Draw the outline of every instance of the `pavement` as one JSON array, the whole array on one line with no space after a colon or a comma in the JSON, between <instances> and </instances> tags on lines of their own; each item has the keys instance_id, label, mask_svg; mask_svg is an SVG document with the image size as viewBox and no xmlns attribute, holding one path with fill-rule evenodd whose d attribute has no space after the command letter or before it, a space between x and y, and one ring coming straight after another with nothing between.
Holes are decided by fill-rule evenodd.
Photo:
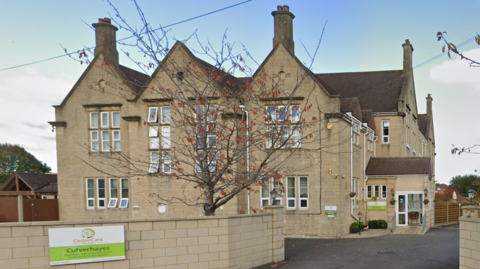
<instances>
[{"instance_id":1,"label":"pavement","mask_svg":"<svg viewBox=\"0 0 480 269\"><path fill-rule=\"evenodd\" d=\"M459 267L459 233L458 224L432 228L424 235L391 234L389 230L373 229L360 233L347 235L339 239L297 239L289 238L285 239L285 262L265 265L257 268L283 268L287 269L296 268L368 268L385 268L389 269L406 268L421 268L450 269Z\"/></svg>"}]
</instances>

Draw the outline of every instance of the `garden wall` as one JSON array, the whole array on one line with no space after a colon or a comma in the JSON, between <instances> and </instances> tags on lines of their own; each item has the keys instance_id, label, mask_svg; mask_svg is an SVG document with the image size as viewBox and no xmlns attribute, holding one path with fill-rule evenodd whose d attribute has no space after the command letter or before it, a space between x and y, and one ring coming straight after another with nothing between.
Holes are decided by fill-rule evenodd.
<instances>
[{"instance_id":1,"label":"garden wall","mask_svg":"<svg viewBox=\"0 0 480 269\"><path fill-rule=\"evenodd\" d=\"M45 222L0 223L0 269L28 268L89 269L158 268L194 268L198 269L207 268L250 268L273 262L284 261L283 207L279 206L264 207L264 214L188 218L117 220L59 221ZM125 229L126 260L50 267L49 262L49 249L48 232L50 228L113 226L124 225Z\"/></svg>"},{"instance_id":2,"label":"garden wall","mask_svg":"<svg viewBox=\"0 0 480 269\"><path fill-rule=\"evenodd\" d=\"M462 206L463 213L465 213L463 216L459 218L460 228L460 255L459 260L460 268L480 268L480 221L479 214L480 206Z\"/></svg>"}]
</instances>

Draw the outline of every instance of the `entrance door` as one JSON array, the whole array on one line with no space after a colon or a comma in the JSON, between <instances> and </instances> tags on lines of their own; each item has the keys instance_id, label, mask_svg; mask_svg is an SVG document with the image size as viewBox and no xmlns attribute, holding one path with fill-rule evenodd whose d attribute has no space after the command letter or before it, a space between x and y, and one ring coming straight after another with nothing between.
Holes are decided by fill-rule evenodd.
<instances>
[{"instance_id":1,"label":"entrance door","mask_svg":"<svg viewBox=\"0 0 480 269\"><path fill-rule=\"evenodd\" d=\"M414 226L421 225L423 214L423 192L398 192L397 195L397 206L396 210L397 218L397 225L402 226Z\"/></svg>"}]
</instances>

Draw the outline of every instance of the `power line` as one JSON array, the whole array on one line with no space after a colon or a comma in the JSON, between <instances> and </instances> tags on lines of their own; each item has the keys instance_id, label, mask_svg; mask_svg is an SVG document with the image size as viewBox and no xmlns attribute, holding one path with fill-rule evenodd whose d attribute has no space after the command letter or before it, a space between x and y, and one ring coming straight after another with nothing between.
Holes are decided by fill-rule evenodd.
<instances>
[{"instance_id":1,"label":"power line","mask_svg":"<svg viewBox=\"0 0 480 269\"><path fill-rule=\"evenodd\" d=\"M443 52L415 66L412 68L414 69L418 68L431 62L445 55L446 55L447 52ZM461 43L457 45L457 47L461 47L475 40L475 36L471 38L466 40Z\"/></svg>"},{"instance_id":2,"label":"power line","mask_svg":"<svg viewBox=\"0 0 480 269\"><path fill-rule=\"evenodd\" d=\"M216 10L197 16L177 22L166 26L155 29L153 30L156 31L160 30L163 28L170 27L183 23L197 19L203 17L229 9L252 1L254 0L248 0L229 6ZM0 72L14 69L22 67L39 63L67 56L69 56L76 53L77 52L70 52L72 53L68 53L48 58L36 61L23 64L6 68L0 69ZM135 37L136 36L131 36L129 37L128 37L117 40L117 42L121 41ZM95 47L89 47L91 48L86 48L88 49L92 49Z\"/></svg>"}]
</instances>

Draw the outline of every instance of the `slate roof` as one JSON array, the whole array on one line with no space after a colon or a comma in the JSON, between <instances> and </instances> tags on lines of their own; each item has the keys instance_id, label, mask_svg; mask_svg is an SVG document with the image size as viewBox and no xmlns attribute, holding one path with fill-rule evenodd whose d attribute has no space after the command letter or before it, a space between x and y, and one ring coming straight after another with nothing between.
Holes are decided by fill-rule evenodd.
<instances>
[{"instance_id":1,"label":"slate roof","mask_svg":"<svg viewBox=\"0 0 480 269\"><path fill-rule=\"evenodd\" d=\"M396 70L392 71L383 71L365 72L343 73L315 74L316 77L322 80L333 88L337 92L345 98L352 97L359 97L361 109L370 109L374 112L398 112L397 100L399 97L405 78L403 70Z\"/></svg>"},{"instance_id":2,"label":"slate roof","mask_svg":"<svg viewBox=\"0 0 480 269\"><path fill-rule=\"evenodd\" d=\"M427 114L418 114L418 123L420 132L426 137L427 137L427 132L428 122L429 120Z\"/></svg>"},{"instance_id":3,"label":"slate roof","mask_svg":"<svg viewBox=\"0 0 480 269\"><path fill-rule=\"evenodd\" d=\"M367 176L380 175L422 175L428 175L429 179L432 180L431 162L430 158L426 157L385 157L383 158L371 158L367 166L366 173Z\"/></svg>"},{"instance_id":4,"label":"slate roof","mask_svg":"<svg viewBox=\"0 0 480 269\"><path fill-rule=\"evenodd\" d=\"M57 174L39 174L21 173L17 173L20 179L24 181L32 190L35 194L48 193L57 193Z\"/></svg>"},{"instance_id":5,"label":"slate roof","mask_svg":"<svg viewBox=\"0 0 480 269\"><path fill-rule=\"evenodd\" d=\"M127 81L130 85L135 90L137 94L141 93L141 92L143 88L147 82L149 80L150 76L132 69L125 66L119 65L118 71L119 70L127 79Z\"/></svg>"}]
</instances>

